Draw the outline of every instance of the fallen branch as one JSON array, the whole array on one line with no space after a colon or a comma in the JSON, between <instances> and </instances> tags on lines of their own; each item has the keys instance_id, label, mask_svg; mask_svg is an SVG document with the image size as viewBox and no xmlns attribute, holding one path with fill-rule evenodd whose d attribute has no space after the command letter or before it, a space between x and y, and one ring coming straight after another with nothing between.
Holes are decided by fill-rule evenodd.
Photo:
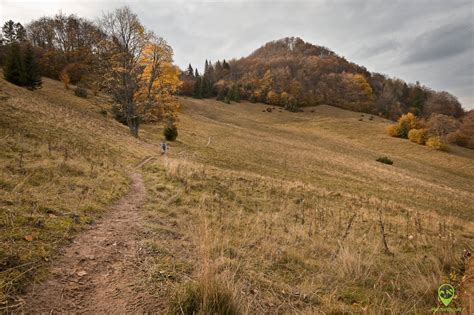
<instances>
[{"instance_id":1,"label":"fallen branch","mask_svg":"<svg viewBox=\"0 0 474 315\"><path fill-rule=\"evenodd\" d=\"M380 230L384 247L385 252L387 255L394 256L394 253L390 251L386 238L385 232L385 228L384 223L382 217L382 212L381 208L378 209L379 217L379 222Z\"/></svg>"},{"instance_id":2,"label":"fallen branch","mask_svg":"<svg viewBox=\"0 0 474 315\"><path fill-rule=\"evenodd\" d=\"M140 168L147 164L148 163L156 158L157 157L152 156L150 157L149 157L144 160L136 166L136 168Z\"/></svg>"},{"instance_id":3,"label":"fallen branch","mask_svg":"<svg viewBox=\"0 0 474 315\"><path fill-rule=\"evenodd\" d=\"M349 220L344 234L340 242L339 243L340 246L338 248L336 252L333 256L333 259L335 259L338 255L342 246L342 244L345 240L349 234L354 221L357 214L355 213L354 213Z\"/></svg>"}]
</instances>

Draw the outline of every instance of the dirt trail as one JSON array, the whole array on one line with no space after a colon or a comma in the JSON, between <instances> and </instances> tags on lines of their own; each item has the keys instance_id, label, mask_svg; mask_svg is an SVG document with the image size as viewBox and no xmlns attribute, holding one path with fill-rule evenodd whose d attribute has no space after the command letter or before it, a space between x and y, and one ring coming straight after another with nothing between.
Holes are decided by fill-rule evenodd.
<instances>
[{"instance_id":1,"label":"dirt trail","mask_svg":"<svg viewBox=\"0 0 474 315\"><path fill-rule=\"evenodd\" d=\"M146 192L141 175L135 172L131 175L132 185L129 193L116 203L110 211L92 228L77 236L74 241L64 252L52 266L50 279L32 287L28 294L24 297L25 303L21 311L28 313L84 313L97 314L112 313L117 314L146 312L147 307L152 305L152 298L144 293L136 292L133 287L138 273L139 234L142 220L140 209L145 200Z\"/></svg>"}]
</instances>

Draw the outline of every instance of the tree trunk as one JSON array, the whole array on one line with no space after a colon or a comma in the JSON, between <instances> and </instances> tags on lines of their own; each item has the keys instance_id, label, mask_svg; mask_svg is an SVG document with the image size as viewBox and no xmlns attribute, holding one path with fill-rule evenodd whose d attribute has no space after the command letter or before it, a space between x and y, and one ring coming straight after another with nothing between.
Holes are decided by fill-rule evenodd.
<instances>
[{"instance_id":1,"label":"tree trunk","mask_svg":"<svg viewBox=\"0 0 474 315\"><path fill-rule=\"evenodd\" d=\"M139 117L136 116L128 118L128 124L130 131L133 136L138 138L139 130Z\"/></svg>"}]
</instances>

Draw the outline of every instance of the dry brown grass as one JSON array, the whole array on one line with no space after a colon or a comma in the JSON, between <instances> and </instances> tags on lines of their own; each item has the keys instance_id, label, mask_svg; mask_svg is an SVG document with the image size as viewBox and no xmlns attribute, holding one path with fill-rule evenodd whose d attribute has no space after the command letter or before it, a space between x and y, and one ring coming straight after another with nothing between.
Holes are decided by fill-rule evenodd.
<instances>
[{"instance_id":1,"label":"dry brown grass","mask_svg":"<svg viewBox=\"0 0 474 315\"><path fill-rule=\"evenodd\" d=\"M162 299L155 310L172 312L267 313L424 313L436 304L436 288L443 281L458 282L462 249L472 249L473 230L472 187L474 176L473 151L451 146L449 154L385 135L388 122L379 118L359 122L360 114L324 106L303 113L261 112L265 105L245 103L228 105L210 100L181 99L183 112L180 117L178 141L172 144L169 156L161 157L143 167L148 194L146 207L147 222L143 229L141 273L134 285ZM42 90L31 92L0 81L0 157L2 173L0 179L0 243L0 301L12 297L33 279L39 280L44 276L48 260L53 259L55 251L76 232L97 218L127 187L126 170L145 157L157 154L154 144L162 139L161 126L145 126L141 142L129 136L127 128L102 114L109 109L107 97L102 96L80 99L58 82L46 80ZM378 156L387 156L395 162L390 166L375 162ZM33 241L24 240L26 235L32 235Z\"/></svg>"},{"instance_id":2,"label":"dry brown grass","mask_svg":"<svg viewBox=\"0 0 474 315\"><path fill-rule=\"evenodd\" d=\"M472 249L473 230L471 205L473 172L473 152L453 147L450 154L434 151L384 134L387 121L377 118L367 122L358 122L359 114L323 106L315 109L315 113L263 113L259 104L246 104L227 105L209 100L201 101L182 99L183 112L179 126L180 138L171 149L171 155L147 167L149 233L143 244L150 254L144 263L144 270L155 270L144 278L148 288L163 299L163 306L175 310L167 301L190 285L205 286L207 281L225 283L234 301L239 301L241 313L425 313L437 304L436 289L444 280L456 283L461 267L462 249ZM394 166L377 163L374 158L385 154L394 160ZM202 269L211 271L212 277L202 277ZM387 243L390 254L384 249L383 237ZM150 127L147 135L153 135L154 128ZM380 220L385 228L382 238Z\"/></svg>"},{"instance_id":3,"label":"dry brown grass","mask_svg":"<svg viewBox=\"0 0 474 315\"><path fill-rule=\"evenodd\" d=\"M150 152L138 142L128 135L128 131L110 118L104 118L101 112L109 108L108 101L104 96L91 98L86 100L74 96L72 90L66 91L61 83L46 79L41 90L31 92L8 83L1 78L0 83L1 96L0 104L0 310L12 304L24 287L32 281L41 279L46 275L48 265L57 249L68 241L74 233L95 220L109 205L126 191L128 186L127 168Z\"/></svg>"}]
</instances>

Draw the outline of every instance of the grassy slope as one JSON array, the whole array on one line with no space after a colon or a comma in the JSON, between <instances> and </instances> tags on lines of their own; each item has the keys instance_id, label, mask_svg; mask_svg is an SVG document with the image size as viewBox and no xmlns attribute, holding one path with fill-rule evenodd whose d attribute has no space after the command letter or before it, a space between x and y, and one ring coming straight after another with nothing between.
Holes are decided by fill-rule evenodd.
<instances>
[{"instance_id":1,"label":"grassy slope","mask_svg":"<svg viewBox=\"0 0 474 315\"><path fill-rule=\"evenodd\" d=\"M440 152L400 139L387 137L385 131L388 121L376 117L371 122L366 115L360 122L361 114L323 106L295 114L283 111L263 112L265 105L245 103L228 105L211 100L183 99L179 140L174 146L163 172L160 161L148 167L150 238L143 243L149 254L145 267L149 284L166 301L178 291L173 307L186 307L195 298L188 292L212 292L212 281L221 281L247 311L258 312L370 311L375 312L425 312L436 305L436 289L442 280L454 282L461 263L461 250L472 247L474 214L472 206L474 171L474 152L454 147L450 153ZM388 246L394 257L384 254L380 229L380 220L384 225ZM395 161L393 166L377 163L375 159L386 154ZM149 127L149 135L157 134L153 127ZM350 225L353 214L358 214Z\"/></svg>"},{"instance_id":2,"label":"grassy slope","mask_svg":"<svg viewBox=\"0 0 474 315\"><path fill-rule=\"evenodd\" d=\"M41 278L45 273L47 263L60 245L69 240L72 234L96 219L107 206L125 192L128 186L127 168L150 153L136 140L129 136L127 128L104 116L100 111L108 109L109 103L105 97L76 98L72 90L66 91L60 82L44 79L43 89L32 92L5 82L2 77L0 81L0 307L7 298L13 298L32 278Z\"/></svg>"}]
</instances>

